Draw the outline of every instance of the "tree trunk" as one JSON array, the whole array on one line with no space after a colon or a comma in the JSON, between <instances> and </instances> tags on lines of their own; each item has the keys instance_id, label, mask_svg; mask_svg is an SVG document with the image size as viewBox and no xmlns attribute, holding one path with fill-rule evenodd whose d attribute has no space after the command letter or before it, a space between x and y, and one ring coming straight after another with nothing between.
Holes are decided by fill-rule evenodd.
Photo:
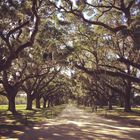
<instances>
[{"instance_id":1,"label":"tree trunk","mask_svg":"<svg viewBox=\"0 0 140 140\"><path fill-rule=\"evenodd\" d=\"M121 95L120 94L119 101L120 99L119 103L120 107L124 107L124 97Z\"/></svg>"},{"instance_id":2,"label":"tree trunk","mask_svg":"<svg viewBox=\"0 0 140 140\"><path fill-rule=\"evenodd\" d=\"M108 109L111 110L113 109L112 104L112 96L109 95L108 102Z\"/></svg>"},{"instance_id":3,"label":"tree trunk","mask_svg":"<svg viewBox=\"0 0 140 140\"><path fill-rule=\"evenodd\" d=\"M51 102L49 98L48 103L48 109L51 105Z\"/></svg>"},{"instance_id":4,"label":"tree trunk","mask_svg":"<svg viewBox=\"0 0 140 140\"><path fill-rule=\"evenodd\" d=\"M12 92L11 95L8 97L8 110L12 112L12 114L15 114L16 113L16 108L15 108L15 95L12 95ZM11 95L12 95L12 96Z\"/></svg>"},{"instance_id":5,"label":"tree trunk","mask_svg":"<svg viewBox=\"0 0 140 140\"><path fill-rule=\"evenodd\" d=\"M53 100L51 98L50 105L52 108L54 105Z\"/></svg>"},{"instance_id":6,"label":"tree trunk","mask_svg":"<svg viewBox=\"0 0 140 140\"><path fill-rule=\"evenodd\" d=\"M43 98L43 108L46 108L47 106L47 100Z\"/></svg>"},{"instance_id":7,"label":"tree trunk","mask_svg":"<svg viewBox=\"0 0 140 140\"><path fill-rule=\"evenodd\" d=\"M36 100L36 108L40 108L40 98L37 97Z\"/></svg>"},{"instance_id":8,"label":"tree trunk","mask_svg":"<svg viewBox=\"0 0 140 140\"><path fill-rule=\"evenodd\" d=\"M26 110L32 110L32 106L33 98L29 95L27 95L27 103Z\"/></svg>"},{"instance_id":9,"label":"tree trunk","mask_svg":"<svg viewBox=\"0 0 140 140\"><path fill-rule=\"evenodd\" d=\"M132 89L131 81L128 80L127 83L124 97L124 112L131 112L131 87Z\"/></svg>"},{"instance_id":10,"label":"tree trunk","mask_svg":"<svg viewBox=\"0 0 140 140\"><path fill-rule=\"evenodd\" d=\"M124 102L124 111L127 112L131 112L131 95L132 85L130 80L127 80L126 89L125 88ZM131 74L130 71L130 65L127 66L128 72L126 72L130 75Z\"/></svg>"},{"instance_id":11,"label":"tree trunk","mask_svg":"<svg viewBox=\"0 0 140 140\"><path fill-rule=\"evenodd\" d=\"M131 112L131 93L129 92L127 92L125 96L124 103L124 111L127 112Z\"/></svg>"},{"instance_id":12,"label":"tree trunk","mask_svg":"<svg viewBox=\"0 0 140 140\"><path fill-rule=\"evenodd\" d=\"M47 100L44 100L43 104L43 108L46 108L47 106Z\"/></svg>"}]
</instances>

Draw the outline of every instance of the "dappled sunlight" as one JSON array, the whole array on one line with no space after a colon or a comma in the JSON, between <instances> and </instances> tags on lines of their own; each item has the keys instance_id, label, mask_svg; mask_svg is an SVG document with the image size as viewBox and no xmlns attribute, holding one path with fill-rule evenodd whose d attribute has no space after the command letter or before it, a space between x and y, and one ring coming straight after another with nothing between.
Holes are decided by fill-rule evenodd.
<instances>
[{"instance_id":1,"label":"dappled sunlight","mask_svg":"<svg viewBox=\"0 0 140 140\"><path fill-rule=\"evenodd\" d=\"M12 132L18 135L23 134L23 132L21 131L15 130Z\"/></svg>"},{"instance_id":2,"label":"dappled sunlight","mask_svg":"<svg viewBox=\"0 0 140 140\"><path fill-rule=\"evenodd\" d=\"M68 105L58 116L54 118L48 119L44 122L36 123L30 126L26 126L23 130L19 130L16 127L14 131L11 130L11 132L7 131L8 134L9 132L9 137L4 136L0 139L5 140L7 140L11 136L13 139L16 138L19 140L64 140L114 140L138 140L139 138L140 128L133 125L128 124L114 120L108 119L103 118L98 116L93 113L88 113L73 106Z\"/></svg>"},{"instance_id":3,"label":"dappled sunlight","mask_svg":"<svg viewBox=\"0 0 140 140\"><path fill-rule=\"evenodd\" d=\"M90 123L84 122L72 121L67 121L69 125L69 122L71 125L71 123L76 125L80 127L82 127L86 125L93 125Z\"/></svg>"},{"instance_id":4,"label":"dappled sunlight","mask_svg":"<svg viewBox=\"0 0 140 140\"><path fill-rule=\"evenodd\" d=\"M16 120L10 120L8 119L4 121L7 123L12 123Z\"/></svg>"},{"instance_id":5,"label":"dappled sunlight","mask_svg":"<svg viewBox=\"0 0 140 140\"><path fill-rule=\"evenodd\" d=\"M38 127L36 126L34 127L33 128L33 129L38 130L42 127Z\"/></svg>"},{"instance_id":6,"label":"dappled sunlight","mask_svg":"<svg viewBox=\"0 0 140 140\"><path fill-rule=\"evenodd\" d=\"M67 106L59 116L54 119L49 119L46 123L42 125L41 123L40 127L36 127L41 129L38 130L42 132L45 131L45 137L43 133L44 140L46 138L52 140L61 140L63 139L74 140L116 140L120 139L125 140L125 139L130 140L134 140L138 139L138 135L140 131L140 128L134 126L121 123L117 121L105 119L106 118L99 117L93 113L88 113L81 110L75 107L71 106ZM35 133L40 133L40 132L36 131Z\"/></svg>"},{"instance_id":7,"label":"dappled sunlight","mask_svg":"<svg viewBox=\"0 0 140 140\"><path fill-rule=\"evenodd\" d=\"M109 127L112 129L116 129L127 130L131 130L129 131L134 130L140 130L140 128L136 128L132 126L128 127L127 125L126 127L120 126L120 127L106 124L99 123L98 126Z\"/></svg>"},{"instance_id":8,"label":"dappled sunlight","mask_svg":"<svg viewBox=\"0 0 140 140\"><path fill-rule=\"evenodd\" d=\"M56 133L52 134L55 136L62 136L60 134Z\"/></svg>"},{"instance_id":9,"label":"dappled sunlight","mask_svg":"<svg viewBox=\"0 0 140 140\"><path fill-rule=\"evenodd\" d=\"M0 139L5 139L6 138L6 140L18 140L18 138L10 138L3 137Z\"/></svg>"}]
</instances>

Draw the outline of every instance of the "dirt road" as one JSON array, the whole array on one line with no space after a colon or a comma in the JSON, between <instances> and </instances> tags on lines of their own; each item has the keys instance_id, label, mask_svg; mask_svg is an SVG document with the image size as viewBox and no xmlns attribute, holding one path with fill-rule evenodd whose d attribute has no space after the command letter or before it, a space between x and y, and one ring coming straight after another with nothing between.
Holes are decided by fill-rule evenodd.
<instances>
[{"instance_id":1,"label":"dirt road","mask_svg":"<svg viewBox=\"0 0 140 140\"><path fill-rule=\"evenodd\" d=\"M23 134L20 135L19 140L140 140L140 127L138 127L131 125L125 124L125 123L106 119L101 117L96 116L94 113L88 113L75 107L71 105L68 105L59 116L54 119L52 119L45 123L36 124L34 127L30 128L31 127L26 128L26 129Z\"/></svg>"}]
</instances>

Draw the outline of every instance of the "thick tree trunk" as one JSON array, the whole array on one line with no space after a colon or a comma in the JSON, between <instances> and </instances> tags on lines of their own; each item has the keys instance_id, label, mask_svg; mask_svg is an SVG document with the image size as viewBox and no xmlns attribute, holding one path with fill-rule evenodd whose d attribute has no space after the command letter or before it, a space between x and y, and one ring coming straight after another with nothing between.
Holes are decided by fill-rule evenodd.
<instances>
[{"instance_id":1,"label":"thick tree trunk","mask_svg":"<svg viewBox=\"0 0 140 140\"><path fill-rule=\"evenodd\" d=\"M16 108L15 108L15 95L12 95L12 92L11 95L8 97L8 110L12 112L12 114L15 114L16 113ZM12 95L12 96L11 95Z\"/></svg>"},{"instance_id":2,"label":"thick tree trunk","mask_svg":"<svg viewBox=\"0 0 140 140\"><path fill-rule=\"evenodd\" d=\"M50 101L50 106L53 107L54 105L53 100Z\"/></svg>"},{"instance_id":3,"label":"thick tree trunk","mask_svg":"<svg viewBox=\"0 0 140 140\"><path fill-rule=\"evenodd\" d=\"M46 108L47 106L47 100L45 99L43 99L43 108Z\"/></svg>"},{"instance_id":4,"label":"thick tree trunk","mask_svg":"<svg viewBox=\"0 0 140 140\"><path fill-rule=\"evenodd\" d=\"M131 108L131 93L129 92L127 92L125 96L124 103L124 111L127 112L131 112L132 111Z\"/></svg>"},{"instance_id":5,"label":"thick tree trunk","mask_svg":"<svg viewBox=\"0 0 140 140\"><path fill-rule=\"evenodd\" d=\"M49 109L50 105L50 101L48 99L48 106L47 106Z\"/></svg>"},{"instance_id":6,"label":"thick tree trunk","mask_svg":"<svg viewBox=\"0 0 140 140\"><path fill-rule=\"evenodd\" d=\"M41 108L40 105L40 98L37 97L36 100L36 108Z\"/></svg>"},{"instance_id":7,"label":"thick tree trunk","mask_svg":"<svg viewBox=\"0 0 140 140\"><path fill-rule=\"evenodd\" d=\"M32 110L32 106L33 98L31 96L27 95L27 103L26 110Z\"/></svg>"},{"instance_id":8,"label":"thick tree trunk","mask_svg":"<svg viewBox=\"0 0 140 140\"><path fill-rule=\"evenodd\" d=\"M120 107L124 107L124 96L120 95L119 99L119 103Z\"/></svg>"},{"instance_id":9,"label":"thick tree trunk","mask_svg":"<svg viewBox=\"0 0 140 140\"><path fill-rule=\"evenodd\" d=\"M108 102L108 109L111 110L113 109L112 104L112 96L109 95Z\"/></svg>"},{"instance_id":10,"label":"thick tree trunk","mask_svg":"<svg viewBox=\"0 0 140 140\"><path fill-rule=\"evenodd\" d=\"M124 111L127 112L131 112L131 87L132 89L131 80L130 82L128 79L127 84L124 97Z\"/></svg>"},{"instance_id":11,"label":"thick tree trunk","mask_svg":"<svg viewBox=\"0 0 140 140\"><path fill-rule=\"evenodd\" d=\"M124 107L124 102L120 102L120 107Z\"/></svg>"},{"instance_id":12,"label":"thick tree trunk","mask_svg":"<svg viewBox=\"0 0 140 140\"><path fill-rule=\"evenodd\" d=\"M51 107L51 100L49 98L48 103L48 108Z\"/></svg>"}]
</instances>

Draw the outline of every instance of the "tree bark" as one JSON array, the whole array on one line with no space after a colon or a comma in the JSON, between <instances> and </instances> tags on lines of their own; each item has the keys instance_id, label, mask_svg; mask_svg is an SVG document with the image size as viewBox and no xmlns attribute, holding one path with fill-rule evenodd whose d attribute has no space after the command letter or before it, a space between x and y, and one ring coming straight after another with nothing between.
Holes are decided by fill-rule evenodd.
<instances>
[{"instance_id":1,"label":"tree bark","mask_svg":"<svg viewBox=\"0 0 140 140\"><path fill-rule=\"evenodd\" d=\"M124 103L124 111L127 112L131 112L132 111L131 108L131 93L129 92L127 92L125 96Z\"/></svg>"},{"instance_id":2,"label":"tree bark","mask_svg":"<svg viewBox=\"0 0 140 140\"><path fill-rule=\"evenodd\" d=\"M120 107L124 107L124 96L122 95L120 95L119 100L119 105Z\"/></svg>"},{"instance_id":3,"label":"tree bark","mask_svg":"<svg viewBox=\"0 0 140 140\"><path fill-rule=\"evenodd\" d=\"M124 112L131 112L132 111L131 108L131 87L132 89L131 81L128 80L127 83L124 97Z\"/></svg>"},{"instance_id":4,"label":"tree bark","mask_svg":"<svg viewBox=\"0 0 140 140\"><path fill-rule=\"evenodd\" d=\"M53 107L54 105L54 104L52 100L51 99L50 106Z\"/></svg>"},{"instance_id":5,"label":"tree bark","mask_svg":"<svg viewBox=\"0 0 140 140\"><path fill-rule=\"evenodd\" d=\"M40 105L40 98L37 97L36 100L36 108L41 108Z\"/></svg>"},{"instance_id":6,"label":"tree bark","mask_svg":"<svg viewBox=\"0 0 140 140\"><path fill-rule=\"evenodd\" d=\"M111 110L113 109L112 104L112 96L109 95L108 102L108 109Z\"/></svg>"},{"instance_id":7,"label":"tree bark","mask_svg":"<svg viewBox=\"0 0 140 140\"><path fill-rule=\"evenodd\" d=\"M46 108L47 106L47 100L43 98L43 108Z\"/></svg>"},{"instance_id":8,"label":"tree bark","mask_svg":"<svg viewBox=\"0 0 140 140\"><path fill-rule=\"evenodd\" d=\"M16 113L15 102L15 95L12 95L12 92L11 94L8 98L8 109L11 113L12 111L12 114L15 114Z\"/></svg>"},{"instance_id":9,"label":"tree bark","mask_svg":"<svg viewBox=\"0 0 140 140\"><path fill-rule=\"evenodd\" d=\"M33 98L29 95L27 95L27 103L26 110L32 110L32 106Z\"/></svg>"},{"instance_id":10,"label":"tree bark","mask_svg":"<svg viewBox=\"0 0 140 140\"><path fill-rule=\"evenodd\" d=\"M51 107L51 100L49 98L48 103L48 108Z\"/></svg>"}]
</instances>

